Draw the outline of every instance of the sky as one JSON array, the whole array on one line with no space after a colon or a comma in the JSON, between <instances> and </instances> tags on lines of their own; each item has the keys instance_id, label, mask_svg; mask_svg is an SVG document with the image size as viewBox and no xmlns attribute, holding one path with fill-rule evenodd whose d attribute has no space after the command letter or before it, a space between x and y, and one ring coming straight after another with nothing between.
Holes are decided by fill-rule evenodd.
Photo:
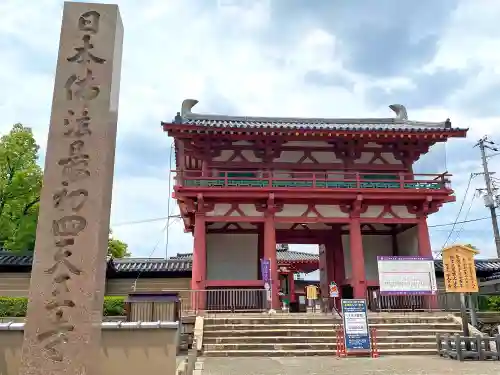
<instances>
[{"instance_id":1,"label":"sky","mask_svg":"<svg viewBox=\"0 0 500 375\"><path fill-rule=\"evenodd\" d=\"M500 144L500 31L495 25L500 16L500 2L489 0L429 0L411 1L389 0L203 0L124 0L119 3L125 31L113 201L111 222L115 236L128 244L134 257L162 257L192 251L192 236L183 232L181 222L172 221L167 232L165 216L178 213L175 202L169 199L169 180L172 161L171 141L162 130L159 122L172 120L185 98L199 99L196 112L252 116L349 117L393 117L388 105L398 103L406 106L410 120L441 121L450 118L454 127L470 128L467 139L453 139L445 146L437 146L419 161L415 171L422 173L451 172L457 202L447 205L429 219L433 249L438 250L446 243L471 243L478 247L482 257L495 257L495 251L490 220L484 220L458 225L450 236L451 226L433 226L455 222L471 173L481 172L479 149L473 147L484 134ZM33 128L43 156L46 143L62 12L62 0L24 0L21 12L18 0L1 0L0 5L0 114L0 133L5 134L17 121ZM473 177L459 220L487 217L488 213L480 197L473 198L475 189L484 187L482 176ZM498 173L500 157L490 159L490 170ZM315 247L294 245L293 250L316 251Z\"/></svg>"}]
</instances>

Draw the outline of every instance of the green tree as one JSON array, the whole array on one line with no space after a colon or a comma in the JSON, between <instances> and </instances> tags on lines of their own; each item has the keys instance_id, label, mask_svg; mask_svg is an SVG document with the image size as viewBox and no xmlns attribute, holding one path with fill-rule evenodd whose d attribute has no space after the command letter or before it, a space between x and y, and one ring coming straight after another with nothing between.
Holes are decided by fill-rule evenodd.
<instances>
[{"instance_id":1,"label":"green tree","mask_svg":"<svg viewBox=\"0 0 500 375\"><path fill-rule=\"evenodd\" d=\"M114 238L112 234L112 231L110 229L108 244L108 255L109 255L114 258L123 258L128 257L131 255L128 251L128 245L125 243L119 240Z\"/></svg>"},{"instance_id":2,"label":"green tree","mask_svg":"<svg viewBox=\"0 0 500 375\"><path fill-rule=\"evenodd\" d=\"M21 252L34 250L39 207L40 194L42 185L43 175L41 167L37 164L39 147L36 143L31 129L20 124L15 124L10 132L0 138L0 249ZM130 256L127 244L113 237L111 231L108 246L108 254L115 258L120 258Z\"/></svg>"},{"instance_id":3,"label":"green tree","mask_svg":"<svg viewBox=\"0 0 500 375\"><path fill-rule=\"evenodd\" d=\"M42 171L37 162L39 148L35 141L31 129L19 124L15 124L10 132L0 138L0 246L6 250L19 251L34 249L40 194L42 183Z\"/></svg>"}]
</instances>

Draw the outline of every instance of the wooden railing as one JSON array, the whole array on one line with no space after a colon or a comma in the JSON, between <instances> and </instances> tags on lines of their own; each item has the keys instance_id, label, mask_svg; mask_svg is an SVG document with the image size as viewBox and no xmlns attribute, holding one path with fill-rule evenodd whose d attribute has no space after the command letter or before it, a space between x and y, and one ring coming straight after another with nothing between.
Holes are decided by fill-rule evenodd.
<instances>
[{"instance_id":1,"label":"wooden railing","mask_svg":"<svg viewBox=\"0 0 500 375\"><path fill-rule=\"evenodd\" d=\"M262 171L205 171L174 171L176 175L176 185L191 188L237 188L237 187L278 189L282 188L329 189L364 189L429 190L450 190L449 181L450 174L419 174L397 173L359 172L330 171L326 172L308 172L274 171L270 172Z\"/></svg>"}]
</instances>

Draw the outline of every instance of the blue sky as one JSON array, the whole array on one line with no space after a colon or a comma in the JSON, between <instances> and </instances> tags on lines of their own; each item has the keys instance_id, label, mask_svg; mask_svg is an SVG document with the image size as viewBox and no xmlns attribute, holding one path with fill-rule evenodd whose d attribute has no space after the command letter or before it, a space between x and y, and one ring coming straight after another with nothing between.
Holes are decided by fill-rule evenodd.
<instances>
[{"instance_id":1,"label":"blue sky","mask_svg":"<svg viewBox=\"0 0 500 375\"><path fill-rule=\"evenodd\" d=\"M185 97L200 99L196 111L240 115L322 117L346 117L393 116L387 106L394 103L405 104L411 120L441 121L449 117L455 126L470 127L468 140L452 140L446 148L439 146L421 160L417 171L430 173L449 170L452 174L458 203L448 205L429 219L430 226L454 221L471 172L480 171L479 152L471 147L484 133L500 143L500 29L495 25L500 17L500 2L485 0L426 0L414 1L386 0L191 0L118 0L125 31L119 126L112 220L115 234L128 243L134 256L165 256L164 220L138 224L123 223L167 216L171 140L161 131L160 121L172 120ZM1 0L0 5L0 46L2 53L0 64L0 132L5 134L16 121L31 126L43 151L45 147L63 1L49 0L25 0L21 11L17 0ZM490 222L486 220L464 225L458 241L477 245L484 257L495 256ZM170 226L168 254L191 251L191 238L178 222ZM450 227L431 228L433 247L439 250L448 236ZM468 219L488 216L480 197L472 202ZM474 178L470 191L483 186L482 179ZM491 158L491 170L498 170L499 158ZM466 212L471 198L471 193L463 207ZM176 204L170 204L173 213L177 212Z\"/></svg>"}]
</instances>

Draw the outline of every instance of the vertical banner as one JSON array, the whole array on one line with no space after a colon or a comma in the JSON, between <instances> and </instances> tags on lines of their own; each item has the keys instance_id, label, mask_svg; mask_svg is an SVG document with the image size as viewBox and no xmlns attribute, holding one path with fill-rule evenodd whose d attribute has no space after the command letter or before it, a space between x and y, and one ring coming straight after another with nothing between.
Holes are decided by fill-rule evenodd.
<instances>
[{"instance_id":1,"label":"vertical banner","mask_svg":"<svg viewBox=\"0 0 500 375\"><path fill-rule=\"evenodd\" d=\"M360 299L341 299L345 346L346 352L353 351L367 351L371 350L370 330L368 325L366 300Z\"/></svg>"},{"instance_id":2,"label":"vertical banner","mask_svg":"<svg viewBox=\"0 0 500 375\"><path fill-rule=\"evenodd\" d=\"M264 287L266 291L267 301L271 301L271 287L270 268L271 264L270 263L270 259L261 258L260 260L261 270L262 279L264 282Z\"/></svg>"}]
</instances>

